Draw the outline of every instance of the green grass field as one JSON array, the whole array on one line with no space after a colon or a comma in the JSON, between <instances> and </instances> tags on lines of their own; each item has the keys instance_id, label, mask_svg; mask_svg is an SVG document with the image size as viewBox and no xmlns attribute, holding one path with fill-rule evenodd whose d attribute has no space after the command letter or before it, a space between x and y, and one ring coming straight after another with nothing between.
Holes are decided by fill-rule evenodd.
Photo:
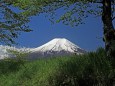
<instances>
[{"instance_id":1,"label":"green grass field","mask_svg":"<svg viewBox=\"0 0 115 86\"><path fill-rule=\"evenodd\" d=\"M0 86L115 86L115 60L108 60L105 55L105 51L104 50L100 48L95 52L91 52L84 55L77 56L77 55L65 57L55 57L44 59L40 59L33 61L28 61L21 59L9 59L1 60L0 63Z\"/></svg>"}]
</instances>

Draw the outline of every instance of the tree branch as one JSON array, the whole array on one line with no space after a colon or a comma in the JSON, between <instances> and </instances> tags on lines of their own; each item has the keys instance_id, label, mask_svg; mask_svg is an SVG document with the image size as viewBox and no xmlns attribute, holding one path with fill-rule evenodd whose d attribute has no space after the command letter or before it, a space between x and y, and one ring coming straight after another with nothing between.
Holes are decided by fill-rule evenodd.
<instances>
[{"instance_id":1,"label":"tree branch","mask_svg":"<svg viewBox=\"0 0 115 86\"><path fill-rule=\"evenodd\" d=\"M115 15L112 19L113 21L115 19Z\"/></svg>"}]
</instances>

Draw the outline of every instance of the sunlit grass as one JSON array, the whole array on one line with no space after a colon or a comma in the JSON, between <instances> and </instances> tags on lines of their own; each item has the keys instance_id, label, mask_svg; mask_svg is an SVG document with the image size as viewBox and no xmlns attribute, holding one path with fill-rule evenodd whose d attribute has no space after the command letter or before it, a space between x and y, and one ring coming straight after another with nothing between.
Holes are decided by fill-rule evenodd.
<instances>
[{"instance_id":1,"label":"sunlit grass","mask_svg":"<svg viewBox=\"0 0 115 86\"><path fill-rule=\"evenodd\" d=\"M107 59L105 55L105 51L101 48L95 52L91 52L87 54L78 56L76 55L72 56L58 57L44 59L40 59L33 61L27 61L22 59L20 60L12 59L14 60L2 60L0 63L0 86L114 86L115 84L115 68L113 59L112 61L111 61Z\"/></svg>"}]
</instances>

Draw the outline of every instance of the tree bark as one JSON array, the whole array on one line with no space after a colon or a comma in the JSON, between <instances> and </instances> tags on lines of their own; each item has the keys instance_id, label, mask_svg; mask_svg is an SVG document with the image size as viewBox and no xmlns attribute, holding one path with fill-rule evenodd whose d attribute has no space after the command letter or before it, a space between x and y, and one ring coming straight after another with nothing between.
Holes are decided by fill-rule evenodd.
<instances>
[{"instance_id":1,"label":"tree bark","mask_svg":"<svg viewBox=\"0 0 115 86\"><path fill-rule=\"evenodd\" d=\"M103 29L104 33L103 31L104 37L105 46L106 52L108 57L114 57L115 58L113 54L115 53L115 45L114 47L115 43L115 32L114 27L112 21L112 10L111 6L112 0L103 0L102 5L103 3L103 10L102 17L103 25L104 25Z\"/></svg>"}]
</instances>

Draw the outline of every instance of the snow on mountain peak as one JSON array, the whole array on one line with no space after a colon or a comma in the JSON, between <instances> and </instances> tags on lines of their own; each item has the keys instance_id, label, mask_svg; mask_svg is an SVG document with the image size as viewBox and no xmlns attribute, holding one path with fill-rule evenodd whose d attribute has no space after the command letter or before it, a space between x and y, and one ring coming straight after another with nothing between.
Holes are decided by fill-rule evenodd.
<instances>
[{"instance_id":1,"label":"snow on mountain peak","mask_svg":"<svg viewBox=\"0 0 115 86\"><path fill-rule=\"evenodd\" d=\"M52 40L39 47L31 49L31 53L29 55L29 59L36 59L41 57L45 57L60 56L65 56L75 54L79 54L77 55L86 53L86 51L82 49L73 43L68 40L64 38L56 38Z\"/></svg>"},{"instance_id":2,"label":"snow on mountain peak","mask_svg":"<svg viewBox=\"0 0 115 86\"><path fill-rule=\"evenodd\" d=\"M28 57L27 58L33 59L41 57L57 56L76 54L82 54L86 52L86 51L82 49L73 43L68 40L64 38L56 38L52 40L39 47L35 48L16 48L16 47L2 46L1 44L0 49L0 59L4 59L6 57L13 57L13 54L11 54L8 52L6 51L8 50L12 50L25 53L27 52L28 53Z\"/></svg>"},{"instance_id":3,"label":"snow on mountain peak","mask_svg":"<svg viewBox=\"0 0 115 86\"><path fill-rule=\"evenodd\" d=\"M69 52L74 53L77 51L79 50L77 49L82 49L68 40L64 38L56 38L52 40L41 46L34 49L33 52L37 52L38 51L43 52L52 51L56 51L60 52L61 51L65 51Z\"/></svg>"}]
</instances>

